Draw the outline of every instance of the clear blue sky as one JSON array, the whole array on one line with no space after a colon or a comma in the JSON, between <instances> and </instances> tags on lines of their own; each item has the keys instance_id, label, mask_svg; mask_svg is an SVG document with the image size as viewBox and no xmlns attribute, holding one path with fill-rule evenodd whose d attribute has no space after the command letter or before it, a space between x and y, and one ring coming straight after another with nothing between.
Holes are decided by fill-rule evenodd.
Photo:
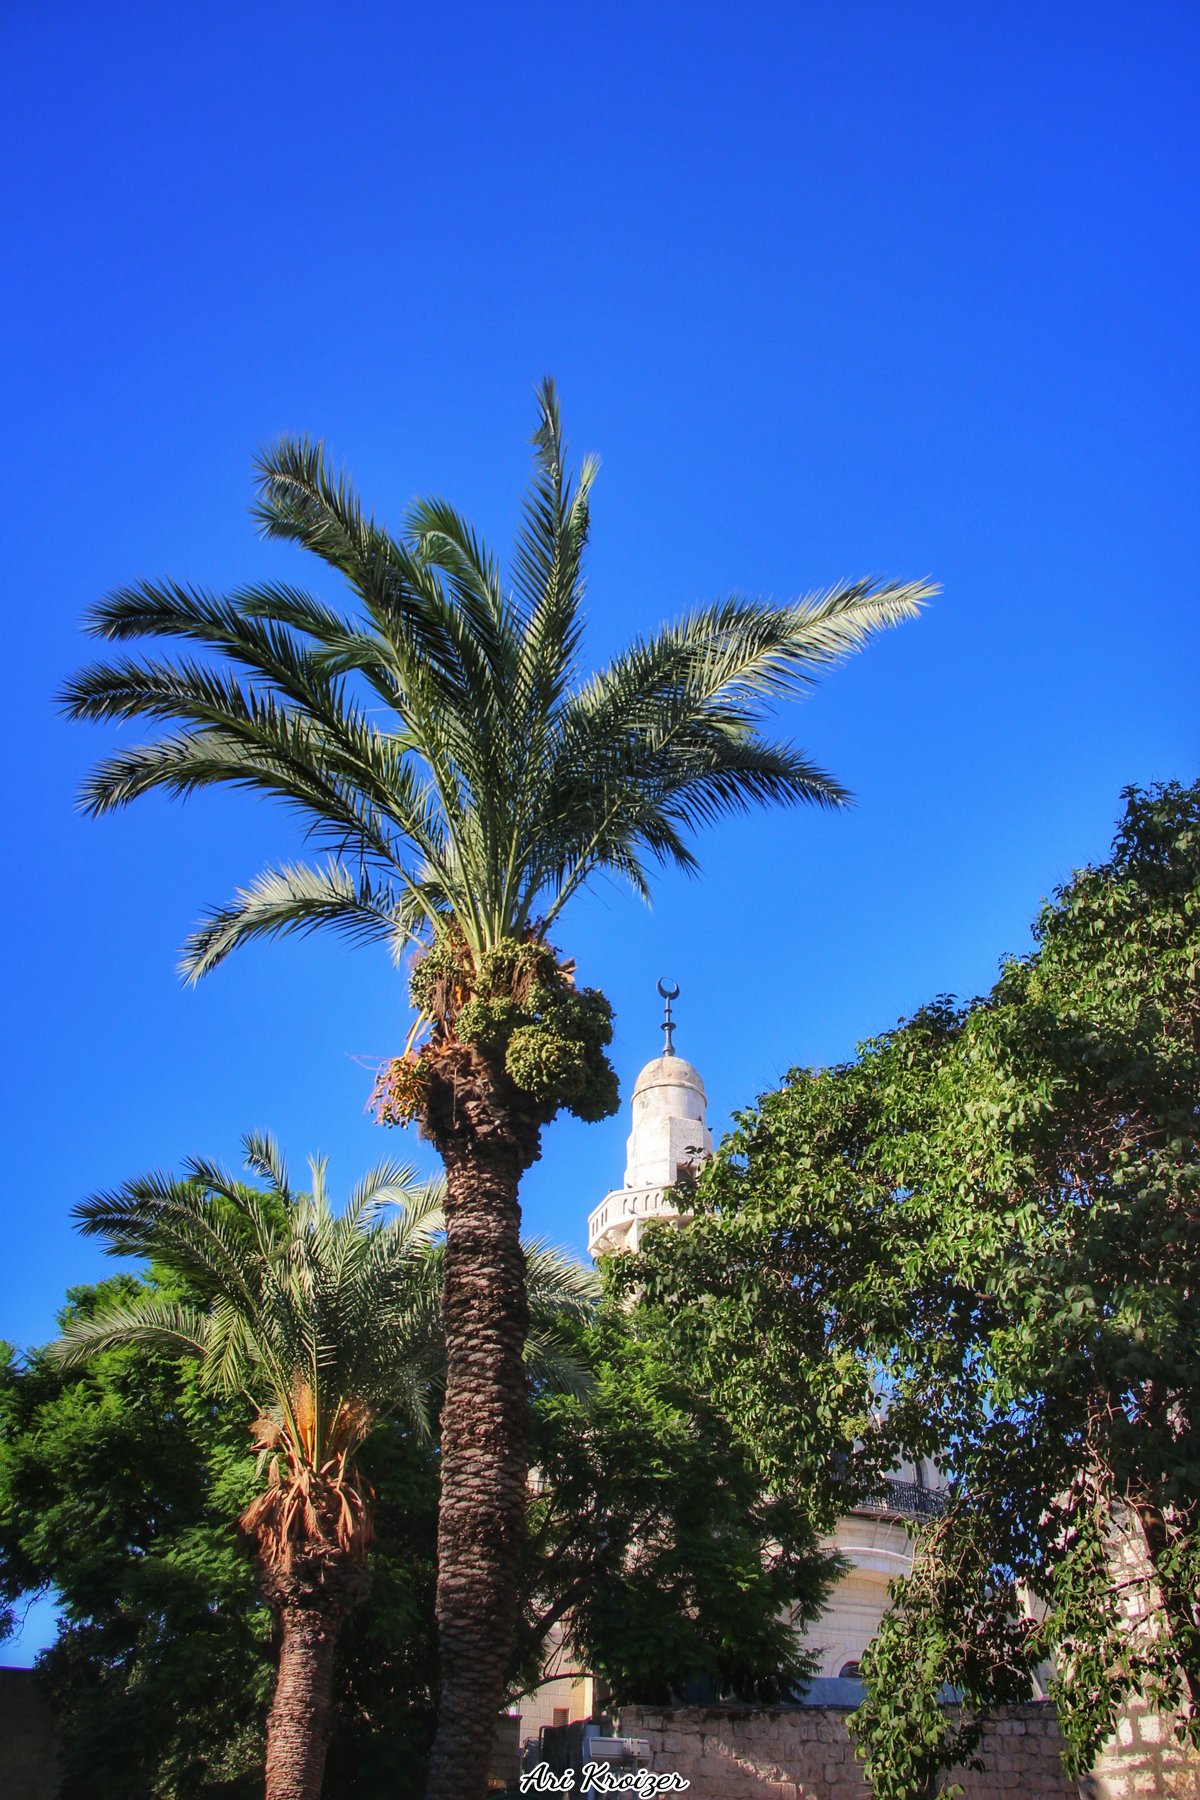
<instances>
[{"instance_id":1,"label":"clear blue sky","mask_svg":"<svg viewBox=\"0 0 1200 1800\"><path fill-rule=\"evenodd\" d=\"M82 1194L199 1149L234 1159L243 1129L270 1126L294 1155L325 1149L343 1186L397 1142L364 1116L371 1064L403 1043L405 997L383 954L310 941L243 952L194 992L179 987L174 953L196 915L298 840L287 818L228 793L89 823L73 812L73 791L106 735L57 718L52 694L89 651L77 625L84 606L121 581L164 573L217 588L261 576L303 577L334 598L326 576L254 536L246 515L251 451L283 430L322 434L378 512L396 518L415 493L446 492L506 549L526 468L534 381L555 374L573 447L602 455L591 561L591 648L598 658L695 601L739 590L782 596L861 574L939 579L945 599L843 669L787 723L859 796L850 815L761 814L702 839L703 881L663 878L652 912L610 887L568 911L558 937L618 1008L617 1057L626 1087L657 1045L655 977L681 982L679 1047L705 1074L716 1127L794 1064L836 1060L936 992L984 989L1050 888L1106 848L1123 784L1197 775L1197 15L1181 3L846 4L415 5L7 3L3 11L4 295L7 877L3 885L7 1053L2 1336L44 1341L65 1287L109 1268L68 1224ZM602 1127L556 1124L526 1188L529 1227L582 1250L586 1212L623 1170L624 1115Z\"/></svg>"}]
</instances>

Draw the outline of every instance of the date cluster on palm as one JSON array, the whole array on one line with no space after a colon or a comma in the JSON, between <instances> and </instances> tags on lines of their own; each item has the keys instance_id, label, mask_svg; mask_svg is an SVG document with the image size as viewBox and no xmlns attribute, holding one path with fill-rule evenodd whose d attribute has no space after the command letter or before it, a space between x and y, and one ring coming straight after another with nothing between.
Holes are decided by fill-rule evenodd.
<instances>
[{"instance_id":1,"label":"date cluster on palm","mask_svg":"<svg viewBox=\"0 0 1200 1800\"><path fill-rule=\"evenodd\" d=\"M427 1041L382 1064L372 1098L377 1120L386 1125L422 1122L434 1137L441 1135L431 1114L451 1108L475 1086L484 1063L490 1084L500 1078L512 1086L514 1103L534 1128L549 1122L561 1108L588 1122L612 1116L619 1102L617 1077L605 1052L612 1039L612 1007L601 991L575 988L573 962L560 962L553 947L533 933L522 940L505 939L476 957L460 934L445 928L415 962L410 977L410 996Z\"/></svg>"}]
</instances>

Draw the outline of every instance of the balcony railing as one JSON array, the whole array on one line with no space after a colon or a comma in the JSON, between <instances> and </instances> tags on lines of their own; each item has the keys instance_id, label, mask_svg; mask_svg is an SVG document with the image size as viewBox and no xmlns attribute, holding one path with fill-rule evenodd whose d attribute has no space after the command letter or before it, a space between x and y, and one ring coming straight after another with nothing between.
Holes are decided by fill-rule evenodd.
<instances>
[{"instance_id":1,"label":"balcony railing","mask_svg":"<svg viewBox=\"0 0 1200 1800\"><path fill-rule=\"evenodd\" d=\"M668 1199L673 1190L660 1186L629 1190L623 1189L611 1191L588 1218L588 1245L590 1253L596 1254L600 1241L612 1230L620 1239L628 1234L634 1222L658 1216L673 1218L690 1218L677 1199Z\"/></svg>"},{"instance_id":2,"label":"balcony railing","mask_svg":"<svg viewBox=\"0 0 1200 1800\"><path fill-rule=\"evenodd\" d=\"M939 1491L896 1479L887 1478L857 1502L853 1510L862 1512L883 1513L915 1518L939 1516L944 1509L944 1495Z\"/></svg>"}]
</instances>

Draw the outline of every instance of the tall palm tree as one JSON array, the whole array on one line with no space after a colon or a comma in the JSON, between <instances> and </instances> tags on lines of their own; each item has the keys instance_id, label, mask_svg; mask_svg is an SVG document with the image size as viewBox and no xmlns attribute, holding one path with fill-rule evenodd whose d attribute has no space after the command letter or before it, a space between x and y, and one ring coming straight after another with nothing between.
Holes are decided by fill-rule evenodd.
<instances>
[{"instance_id":1,"label":"tall palm tree","mask_svg":"<svg viewBox=\"0 0 1200 1800\"><path fill-rule=\"evenodd\" d=\"M568 475L555 389L540 387L534 471L508 580L467 521L442 499L414 504L398 537L367 516L318 443L285 439L259 460L256 516L265 534L306 547L345 580L354 608L345 613L288 585L259 583L222 598L172 583L145 582L112 594L89 615L92 632L109 640L174 639L202 654L122 659L84 671L64 694L74 717L166 720L175 730L102 762L83 790L86 809L103 814L156 787L181 795L225 781L274 796L299 810L325 861L271 868L209 915L187 943L183 971L194 981L249 939L328 926L357 940L423 948L410 985L425 1034L387 1069L378 1094L384 1120L416 1118L443 1158L447 1176L445 1319L448 1361L439 1528L438 1614L443 1684L429 1800L476 1800L481 1794L516 1614L516 1550L524 1519L527 1426L521 1357L528 1316L519 1235L518 1180L539 1153L541 1128L561 1106L597 1118L616 1108L616 1084L603 1053L612 1031L602 995L579 993L546 937L566 903L592 877L614 871L645 896L652 863L697 867L686 838L694 828L761 802L845 803L845 790L797 749L762 735L767 708L804 687L876 631L915 614L929 586L852 584L787 605L732 597L654 631L589 679L581 676L583 569L595 461Z\"/></svg>"},{"instance_id":2,"label":"tall palm tree","mask_svg":"<svg viewBox=\"0 0 1200 1800\"><path fill-rule=\"evenodd\" d=\"M245 1402L267 1483L238 1520L255 1562L260 1591L279 1622L279 1665L267 1731L266 1800L319 1800L332 1719L334 1654L342 1621L368 1591L373 1495L356 1467L356 1454L375 1426L398 1412L425 1431L444 1365L439 1310L442 1184L418 1184L411 1170L389 1161L361 1180L340 1216L330 1209L324 1162L311 1162L311 1191L295 1193L278 1149L268 1136L245 1139L248 1166L266 1180L265 1188L242 1182L203 1158L189 1161L183 1178L147 1176L84 1202L75 1212L84 1232L102 1237L113 1255L143 1255L184 1277L191 1301L175 1304L148 1296L71 1325L52 1351L62 1365L77 1366L102 1350L137 1342L199 1359L202 1383L215 1393ZM560 1329L564 1316L584 1316L595 1301L595 1277L541 1244L530 1246L531 1369L544 1380L572 1385L579 1374Z\"/></svg>"}]
</instances>

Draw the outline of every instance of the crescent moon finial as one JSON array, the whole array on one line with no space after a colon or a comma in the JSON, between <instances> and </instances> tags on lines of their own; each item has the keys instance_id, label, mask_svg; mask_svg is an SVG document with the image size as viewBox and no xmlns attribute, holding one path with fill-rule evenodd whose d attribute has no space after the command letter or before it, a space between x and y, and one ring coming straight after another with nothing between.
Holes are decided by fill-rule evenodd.
<instances>
[{"instance_id":1,"label":"crescent moon finial","mask_svg":"<svg viewBox=\"0 0 1200 1800\"><path fill-rule=\"evenodd\" d=\"M672 1002L679 997L680 989L678 983L670 983L661 978L657 981L657 992L665 1003L665 1014L662 1022L664 1031L664 1042L663 1055L669 1056L674 1055L673 1034L675 1029L672 1012Z\"/></svg>"}]
</instances>

